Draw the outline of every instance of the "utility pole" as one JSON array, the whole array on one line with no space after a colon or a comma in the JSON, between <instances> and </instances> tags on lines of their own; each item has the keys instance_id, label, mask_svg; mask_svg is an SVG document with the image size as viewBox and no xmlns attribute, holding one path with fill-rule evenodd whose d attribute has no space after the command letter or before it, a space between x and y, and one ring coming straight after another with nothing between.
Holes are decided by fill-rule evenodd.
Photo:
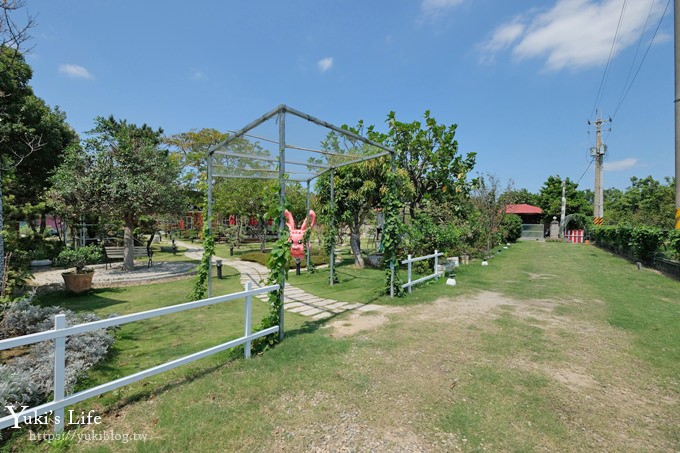
<instances>
[{"instance_id":1,"label":"utility pole","mask_svg":"<svg viewBox=\"0 0 680 453\"><path fill-rule=\"evenodd\" d=\"M607 150L607 146L602 143L601 132L601 127L604 122L600 116L595 120L596 132L596 146L590 150L591 157L595 160L595 178L594 201L594 225L603 225L603 190L602 177L603 163Z\"/></svg>"},{"instance_id":2,"label":"utility pole","mask_svg":"<svg viewBox=\"0 0 680 453\"><path fill-rule=\"evenodd\" d=\"M675 229L680 229L680 11L678 11L680 7L680 0L674 0L674 54L675 76L675 168L675 188L676 192L675 199Z\"/></svg>"}]
</instances>

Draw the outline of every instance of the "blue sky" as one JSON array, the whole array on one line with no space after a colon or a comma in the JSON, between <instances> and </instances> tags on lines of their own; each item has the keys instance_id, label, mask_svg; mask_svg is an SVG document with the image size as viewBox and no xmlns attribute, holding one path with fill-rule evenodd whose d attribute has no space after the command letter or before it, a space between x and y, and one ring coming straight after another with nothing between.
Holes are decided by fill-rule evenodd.
<instances>
[{"instance_id":1,"label":"blue sky","mask_svg":"<svg viewBox=\"0 0 680 453\"><path fill-rule=\"evenodd\" d=\"M361 119L384 130L387 112L394 110L401 121L420 119L426 109L441 123L458 123L457 135L461 152L478 152L476 172L497 174L503 181L514 180L515 187L537 191L549 175L559 174L577 181L589 164L588 149L595 142L594 130L586 122L595 118L594 107L604 109L604 117L614 116L611 133L604 133L609 152L604 179L605 187L626 187L631 176L672 176L674 153L672 4L668 10L643 64L622 106L616 111L630 72L634 75L665 9L668 0L535 0L514 1L492 0L303 0L211 1L31 0L25 10L38 17L28 61L35 71L32 83L37 95L66 111L70 123L80 134L92 128L95 116L114 116L164 129L169 134L208 127L224 131L237 129L282 103L335 124L354 124ZM621 22L612 58L599 98L598 92L620 18ZM313 135L300 132L299 146L318 146ZM581 180L581 188L592 188L594 177L592 165Z\"/></svg>"}]
</instances>

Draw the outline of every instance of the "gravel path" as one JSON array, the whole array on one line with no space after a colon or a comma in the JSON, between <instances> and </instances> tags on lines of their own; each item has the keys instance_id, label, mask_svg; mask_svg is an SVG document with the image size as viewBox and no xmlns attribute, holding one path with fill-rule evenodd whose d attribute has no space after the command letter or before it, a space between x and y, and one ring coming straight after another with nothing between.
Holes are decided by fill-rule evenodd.
<instances>
[{"instance_id":1,"label":"gravel path","mask_svg":"<svg viewBox=\"0 0 680 453\"><path fill-rule=\"evenodd\" d=\"M94 269L93 287L123 286L123 285L152 283L165 280L178 278L193 273L197 265L193 263L181 262L155 262L152 267L148 268L143 264L138 264L133 271L126 272L122 270L122 263L114 263L107 269L105 264L89 266L88 267ZM37 268L33 270L34 276L29 282L30 286L40 287L44 286L57 287L63 287L63 279L61 275L65 269Z\"/></svg>"}]
</instances>

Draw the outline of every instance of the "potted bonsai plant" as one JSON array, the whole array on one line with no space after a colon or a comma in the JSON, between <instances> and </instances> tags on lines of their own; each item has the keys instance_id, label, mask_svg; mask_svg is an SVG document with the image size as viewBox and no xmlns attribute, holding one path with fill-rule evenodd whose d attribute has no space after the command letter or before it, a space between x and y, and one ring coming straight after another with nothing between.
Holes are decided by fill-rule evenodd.
<instances>
[{"instance_id":1,"label":"potted bonsai plant","mask_svg":"<svg viewBox=\"0 0 680 453\"><path fill-rule=\"evenodd\" d=\"M75 271L70 271L62 273L64 280L66 289L78 294L85 292L91 289L94 270L85 268L86 265L95 264L102 262L103 256L101 249L93 245L73 249L67 248L60 253L57 258L57 264L66 267L75 267Z\"/></svg>"}]
</instances>

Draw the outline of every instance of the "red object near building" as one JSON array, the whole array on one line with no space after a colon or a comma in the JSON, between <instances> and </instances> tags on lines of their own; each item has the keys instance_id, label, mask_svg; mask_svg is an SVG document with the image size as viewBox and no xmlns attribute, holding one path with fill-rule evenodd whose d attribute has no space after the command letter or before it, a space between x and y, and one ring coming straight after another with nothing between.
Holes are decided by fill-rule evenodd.
<instances>
[{"instance_id":1,"label":"red object near building","mask_svg":"<svg viewBox=\"0 0 680 453\"><path fill-rule=\"evenodd\" d=\"M584 231L583 229L580 229L576 230L567 230L565 233L565 238L568 242L577 243L583 243L584 241Z\"/></svg>"},{"instance_id":2,"label":"red object near building","mask_svg":"<svg viewBox=\"0 0 680 453\"><path fill-rule=\"evenodd\" d=\"M232 225L230 226L236 225L236 219L234 215L230 215L229 218L229 225Z\"/></svg>"}]
</instances>

